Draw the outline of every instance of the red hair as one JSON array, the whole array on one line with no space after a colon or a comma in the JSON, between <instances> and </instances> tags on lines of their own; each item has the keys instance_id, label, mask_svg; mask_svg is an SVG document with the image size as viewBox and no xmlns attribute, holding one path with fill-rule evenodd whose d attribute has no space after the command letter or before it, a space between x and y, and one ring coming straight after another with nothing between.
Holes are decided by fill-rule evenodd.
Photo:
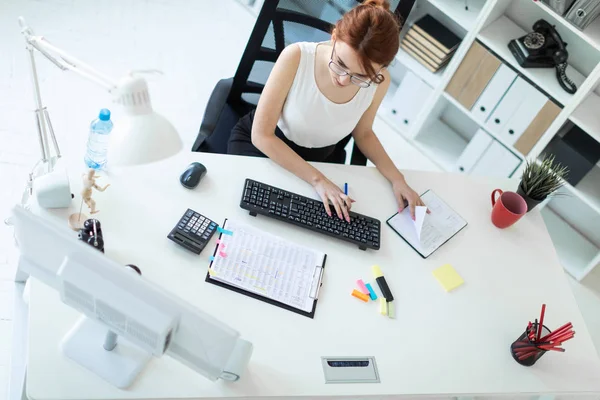
<instances>
[{"instance_id":1,"label":"red hair","mask_svg":"<svg viewBox=\"0 0 600 400\"><path fill-rule=\"evenodd\" d=\"M389 3L385 0L365 0L363 4L357 6L346 13L336 24L334 28L336 39L345 42L358 54L360 64L374 83L381 83L385 78L374 69L372 62L386 67L392 62L399 48L400 21L390 10Z\"/></svg>"}]
</instances>

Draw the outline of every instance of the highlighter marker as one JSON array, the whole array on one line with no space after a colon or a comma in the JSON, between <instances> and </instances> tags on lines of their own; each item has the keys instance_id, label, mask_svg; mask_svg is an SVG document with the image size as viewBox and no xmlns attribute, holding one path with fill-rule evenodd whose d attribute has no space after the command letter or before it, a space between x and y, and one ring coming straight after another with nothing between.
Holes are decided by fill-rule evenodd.
<instances>
[{"instance_id":1,"label":"highlighter marker","mask_svg":"<svg viewBox=\"0 0 600 400\"><path fill-rule=\"evenodd\" d=\"M387 316L388 314L388 304L385 298L381 297L380 298L380 307L379 311L381 315Z\"/></svg>"},{"instance_id":2,"label":"highlighter marker","mask_svg":"<svg viewBox=\"0 0 600 400\"><path fill-rule=\"evenodd\" d=\"M355 289L354 289L351 294L353 296L365 302L368 302L369 300L369 296Z\"/></svg>"},{"instance_id":3,"label":"highlighter marker","mask_svg":"<svg viewBox=\"0 0 600 400\"><path fill-rule=\"evenodd\" d=\"M377 265L372 266L372 271L378 285L384 297L388 302L392 302L394 299L390 289L387 283L379 266Z\"/></svg>"},{"instance_id":4,"label":"highlighter marker","mask_svg":"<svg viewBox=\"0 0 600 400\"><path fill-rule=\"evenodd\" d=\"M362 279L360 279L356 281L358 287L361 292L367 295L370 295L370 293L368 289Z\"/></svg>"}]
</instances>

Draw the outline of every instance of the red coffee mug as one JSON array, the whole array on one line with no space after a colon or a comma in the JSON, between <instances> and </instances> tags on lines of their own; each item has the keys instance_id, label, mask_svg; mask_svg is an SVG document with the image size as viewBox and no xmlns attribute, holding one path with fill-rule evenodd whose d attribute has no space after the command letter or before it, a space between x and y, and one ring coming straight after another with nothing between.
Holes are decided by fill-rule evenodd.
<instances>
[{"instance_id":1,"label":"red coffee mug","mask_svg":"<svg viewBox=\"0 0 600 400\"><path fill-rule=\"evenodd\" d=\"M527 213L527 205L524 199L517 193L508 191L504 192L500 189L495 189L491 195L491 201L493 207L491 217L492 223L497 227L502 229L511 226ZM501 195L496 199L496 193Z\"/></svg>"}]
</instances>

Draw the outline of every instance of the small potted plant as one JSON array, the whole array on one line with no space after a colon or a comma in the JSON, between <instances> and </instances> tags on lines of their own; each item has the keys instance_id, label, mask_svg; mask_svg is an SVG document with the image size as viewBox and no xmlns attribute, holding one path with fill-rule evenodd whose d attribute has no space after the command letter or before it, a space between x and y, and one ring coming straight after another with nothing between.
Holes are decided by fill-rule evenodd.
<instances>
[{"instance_id":1,"label":"small potted plant","mask_svg":"<svg viewBox=\"0 0 600 400\"><path fill-rule=\"evenodd\" d=\"M552 195L565 184L565 179L568 173L568 168L559 163L555 163L554 156L545 154L541 160L527 160L517 192L527 202L528 212L548 197Z\"/></svg>"}]
</instances>

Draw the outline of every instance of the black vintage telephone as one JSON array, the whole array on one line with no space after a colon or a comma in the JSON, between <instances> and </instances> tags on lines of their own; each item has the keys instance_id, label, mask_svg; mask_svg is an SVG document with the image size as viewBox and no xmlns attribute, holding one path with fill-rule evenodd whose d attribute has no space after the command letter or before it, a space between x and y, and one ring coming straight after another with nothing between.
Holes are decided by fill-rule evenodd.
<instances>
[{"instance_id":1,"label":"black vintage telephone","mask_svg":"<svg viewBox=\"0 0 600 400\"><path fill-rule=\"evenodd\" d=\"M521 38L511 40L508 46L511 52L518 62L521 67L528 68L556 68L556 75L559 83L564 90L572 94L576 92L577 88L574 82L569 79L566 75L568 53L566 49L567 43L563 42L559 34L551 24L541 18L533 26L533 32L529 33Z\"/></svg>"}]
</instances>

